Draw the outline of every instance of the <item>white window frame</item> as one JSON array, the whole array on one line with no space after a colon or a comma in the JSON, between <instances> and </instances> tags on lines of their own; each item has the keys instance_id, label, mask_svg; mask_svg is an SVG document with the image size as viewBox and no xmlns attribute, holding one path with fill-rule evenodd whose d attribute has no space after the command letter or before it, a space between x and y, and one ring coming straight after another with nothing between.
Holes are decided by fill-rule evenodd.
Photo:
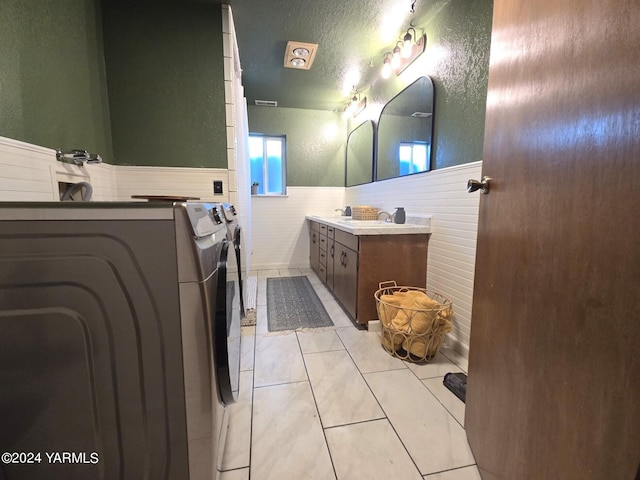
<instances>
[{"instance_id":1,"label":"white window frame","mask_svg":"<svg viewBox=\"0 0 640 480\"><path fill-rule=\"evenodd\" d=\"M263 145L263 161L262 161L264 185L263 186L263 193L259 194L263 196L274 195L286 195L287 184L286 183L286 135L270 135L252 132L248 134L250 138L261 138ZM282 190L277 192L269 191L267 152L267 141L275 141L273 140L280 142L281 148L281 174Z\"/></svg>"}]
</instances>

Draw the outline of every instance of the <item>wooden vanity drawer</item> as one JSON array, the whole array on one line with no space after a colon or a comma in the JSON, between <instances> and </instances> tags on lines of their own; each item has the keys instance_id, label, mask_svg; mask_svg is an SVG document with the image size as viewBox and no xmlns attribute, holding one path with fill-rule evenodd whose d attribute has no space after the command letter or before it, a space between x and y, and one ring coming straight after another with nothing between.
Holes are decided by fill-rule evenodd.
<instances>
[{"instance_id":1,"label":"wooden vanity drawer","mask_svg":"<svg viewBox=\"0 0 640 480\"><path fill-rule=\"evenodd\" d=\"M359 251L358 244L359 246L358 237L349 233L345 232L341 230L335 230L335 241L340 243L345 246L355 251Z\"/></svg>"},{"instance_id":2,"label":"wooden vanity drawer","mask_svg":"<svg viewBox=\"0 0 640 480\"><path fill-rule=\"evenodd\" d=\"M318 275L323 282L326 282L327 277L326 276L326 268L324 265L320 264L318 268Z\"/></svg>"},{"instance_id":3,"label":"wooden vanity drawer","mask_svg":"<svg viewBox=\"0 0 640 480\"><path fill-rule=\"evenodd\" d=\"M327 236L329 239L333 239L334 237L334 227L327 226Z\"/></svg>"},{"instance_id":4,"label":"wooden vanity drawer","mask_svg":"<svg viewBox=\"0 0 640 480\"><path fill-rule=\"evenodd\" d=\"M320 245L319 245L321 250L327 251L327 236L323 234L320 234L319 239Z\"/></svg>"},{"instance_id":5,"label":"wooden vanity drawer","mask_svg":"<svg viewBox=\"0 0 640 480\"><path fill-rule=\"evenodd\" d=\"M320 233L325 235L327 234L327 230L328 226L324 224L319 224L319 229Z\"/></svg>"},{"instance_id":6,"label":"wooden vanity drawer","mask_svg":"<svg viewBox=\"0 0 640 480\"><path fill-rule=\"evenodd\" d=\"M323 250L320 250L319 257L319 264L326 267L327 263L327 252Z\"/></svg>"}]
</instances>

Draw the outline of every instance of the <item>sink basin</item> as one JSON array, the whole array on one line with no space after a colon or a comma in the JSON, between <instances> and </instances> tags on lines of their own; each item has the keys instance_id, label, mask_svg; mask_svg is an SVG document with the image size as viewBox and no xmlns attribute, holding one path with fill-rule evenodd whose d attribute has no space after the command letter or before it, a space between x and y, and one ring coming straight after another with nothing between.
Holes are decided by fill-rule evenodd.
<instances>
[{"instance_id":1,"label":"sink basin","mask_svg":"<svg viewBox=\"0 0 640 480\"><path fill-rule=\"evenodd\" d=\"M347 219L343 220L338 220L338 223L342 223L348 225L356 225L359 227L365 227L369 226L373 227L388 226L397 226L398 224L387 222L383 220L364 220Z\"/></svg>"}]
</instances>

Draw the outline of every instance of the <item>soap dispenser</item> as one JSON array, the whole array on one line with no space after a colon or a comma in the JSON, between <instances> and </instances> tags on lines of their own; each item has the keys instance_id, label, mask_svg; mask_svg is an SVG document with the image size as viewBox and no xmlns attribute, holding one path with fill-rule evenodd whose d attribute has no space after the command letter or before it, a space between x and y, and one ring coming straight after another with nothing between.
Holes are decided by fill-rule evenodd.
<instances>
[{"instance_id":1,"label":"soap dispenser","mask_svg":"<svg viewBox=\"0 0 640 480\"><path fill-rule=\"evenodd\" d=\"M404 224L406 220L406 216L405 212L404 207L396 207L396 210L394 214L394 220L396 224Z\"/></svg>"},{"instance_id":2,"label":"soap dispenser","mask_svg":"<svg viewBox=\"0 0 640 480\"><path fill-rule=\"evenodd\" d=\"M351 216L352 214L351 208L350 206L346 206L345 208L345 212L344 215L347 216Z\"/></svg>"}]
</instances>

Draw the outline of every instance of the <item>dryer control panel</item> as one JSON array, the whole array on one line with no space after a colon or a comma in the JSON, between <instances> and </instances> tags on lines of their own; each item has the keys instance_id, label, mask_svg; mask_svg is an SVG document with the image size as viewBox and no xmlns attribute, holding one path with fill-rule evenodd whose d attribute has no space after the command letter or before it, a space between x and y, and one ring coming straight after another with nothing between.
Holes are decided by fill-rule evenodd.
<instances>
[{"instance_id":1,"label":"dryer control panel","mask_svg":"<svg viewBox=\"0 0 640 480\"><path fill-rule=\"evenodd\" d=\"M219 229L219 225L222 224L222 220L216 204L204 203L186 203L185 207L193 229L194 235L198 238L206 237L213 234Z\"/></svg>"}]
</instances>

